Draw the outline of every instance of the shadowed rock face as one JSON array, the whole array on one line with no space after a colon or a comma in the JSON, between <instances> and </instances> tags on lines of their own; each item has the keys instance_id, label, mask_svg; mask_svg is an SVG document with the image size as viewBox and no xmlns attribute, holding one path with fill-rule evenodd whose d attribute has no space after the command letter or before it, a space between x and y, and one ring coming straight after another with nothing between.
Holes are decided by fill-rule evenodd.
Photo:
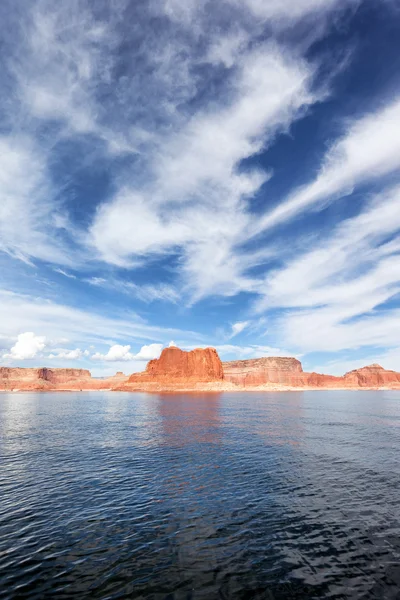
<instances>
[{"instance_id":1,"label":"shadowed rock face","mask_svg":"<svg viewBox=\"0 0 400 600\"><path fill-rule=\"evenodd\" d=\"M226 380L245 387L251 386L264 385L270 383L295 386L304 384L303 371L302 366L299 360L289 357L266 357L262 358L236 361L223 362L224 375Z\"/></svg>"},{"instance_id":2,"label":"shadowed rock face","mask_svg":"<svg viewBox=\"0 0 400 600\"><path fill-rule=\"evenodd\" d=\"M170 347L163 350L159 359L151 360L143 373L135 373L128 379L128 384L139 382L177 382L188 381L205 382L222 381L224 376L222 364L217 352L214 348L196 349L189 352L184 351L176 347Z\"/></svg>"}]
</instances>

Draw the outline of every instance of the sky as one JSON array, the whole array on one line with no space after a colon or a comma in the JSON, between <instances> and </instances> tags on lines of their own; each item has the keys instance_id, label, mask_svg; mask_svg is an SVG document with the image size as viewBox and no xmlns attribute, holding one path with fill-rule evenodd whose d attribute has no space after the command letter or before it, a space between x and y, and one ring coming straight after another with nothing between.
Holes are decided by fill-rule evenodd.
<instances>
[{"instance_id":1,"label":"sky","mask_svg":"<svg viewBox=\"0 0 400 600\"><path fill-rule=\"evenodd\" d=\"M222 0L215 2L204 0L2 0L0 7L0 364L4 366L88 368L96 376L139 371L168 344L188 349L214 345L223 360L276 356L297 356L306 370L338 374L374 362L400 371L400 0Z\"/></svg>"}]
</instances>

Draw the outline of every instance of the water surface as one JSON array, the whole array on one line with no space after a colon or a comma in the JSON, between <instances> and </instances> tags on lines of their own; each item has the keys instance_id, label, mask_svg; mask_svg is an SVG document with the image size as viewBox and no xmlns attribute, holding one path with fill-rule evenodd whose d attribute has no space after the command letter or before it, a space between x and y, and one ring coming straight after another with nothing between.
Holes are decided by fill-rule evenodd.
<instances>
[{"instance_id":1,"label":"water surface","mask_svg":"<svg viewBox=\"0 0 400 600\"><path fill-rule=\"evenodd\" d=\"M245 599L400 599L400 392L334 392L250 393L195 395L156 395L100 392L0 394L0 599L117 599L128 598L152 600Z\"/></svg>"}]
</instances>

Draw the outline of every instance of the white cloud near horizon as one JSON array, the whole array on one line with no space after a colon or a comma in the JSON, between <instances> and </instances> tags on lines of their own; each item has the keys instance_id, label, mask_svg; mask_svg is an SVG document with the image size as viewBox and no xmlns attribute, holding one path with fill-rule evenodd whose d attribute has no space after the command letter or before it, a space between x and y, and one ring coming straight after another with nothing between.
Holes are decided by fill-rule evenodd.
<instances>
[{"instance_id":1,"label":"white cloud near horizon","mask_svg":"<svg viewBox=\"0 0 400 600\"><path fill-rule=\"evenodd\" d=\"M26 360L35 358L46 346L46 336L38 336L31 332L26 332L18 335L16 344L11 347L10 353L3 353L3 358L6 358L14 360Z\"/></svg>"},{"instance_id":2,"label":"white cloud near horizon","mask_svg":"<svg viewBox=\"0 0 400 600\"><path fill-rule=\"evenodd\" d=\"M15 338L22 331L29 331L33 323L38 331L49 340L61 340L72 344L88 346L107 343L116 340L142 341L158 339L165 339L165 343L175 335L178 339L201 340L203 335L189 330L184 331L173 327L159 327L149 324L135 313L125 311L124 315L117 314L109 316L55 302L43 297L36 297L14 293L0 289L0 303L1 307L0 328L2 335L8 338Z\"/></svg>"},{"instance_id":3,"label":"white cloud near horizon","mask_svg":"<svg viewBox=\"0 0 400 600\"><path fill-rule=\"evenodd\" d=\"M131 346L129 345L121 346L123 345L112 345L106 354L102 354L98 352L92 355L92 360L115 362L124 361L148 361L159 357L163 348L163 344L157 343L146 345L144 345L136 355L131 352Z\"/></svg>"},{"instance_id":4,"label":"white cloud near horizon","mask_svg":"<svg viewBox=\"0 0 400 600\"><path fill-rule=\"evenodd\" d=\"M56 353L51 353L46 357L50 359L75 360L78 360L84 357L89 355L89 351L83 351L79 348L72 350L61 350Z\"/></svg>"}]
</instances>

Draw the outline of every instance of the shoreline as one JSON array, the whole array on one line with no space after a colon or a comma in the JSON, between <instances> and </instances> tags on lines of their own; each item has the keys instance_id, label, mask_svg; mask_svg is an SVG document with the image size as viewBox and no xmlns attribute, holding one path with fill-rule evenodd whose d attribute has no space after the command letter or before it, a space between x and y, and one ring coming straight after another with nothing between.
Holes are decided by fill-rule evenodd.
<instances>
[{"instance_id":1,"label":"shoreline","mask_svg":"<svg viewBox=\"0 0 400 600\"><path fill-rule=\"evenodd\" d=\"M148 393L152 394L177 393L208 393L213 394L217 393L262 392L288 392L321 391L400 391L400 387L381 386L337 387L313 387L307 386L303 387L289 386L264 386L241 387L237 386L232 387L228 386L220 386L192 387L188 388L184 387L168 387L156 389L152 388L137 388L131 389L123 388L98 388L88 389L66 388L25 389L21 388L5 389L0 389L0 394L5 393L46 393L57 392L68 393L77 392L81 393L85 392L110 392L133 393Z\"/></svg>"}]
</instances>

